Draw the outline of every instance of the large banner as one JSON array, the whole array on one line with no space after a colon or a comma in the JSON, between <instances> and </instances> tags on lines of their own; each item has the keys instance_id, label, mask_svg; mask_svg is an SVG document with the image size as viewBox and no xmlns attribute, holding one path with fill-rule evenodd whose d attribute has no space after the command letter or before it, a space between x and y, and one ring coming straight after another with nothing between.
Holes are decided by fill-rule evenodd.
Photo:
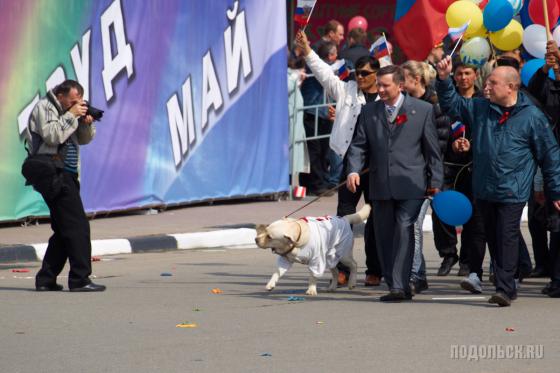
<instances>
[{"instance_id":1,"label":"large banner","mask_svg":"<svg viewBox=\"0 0 560 373\"><path fill-rule=\"evenodd\" d=\"M49 215L39 194L25 185L19 170L26 155L21 137L33 106L50 89L65 79L75 79L85 87L85 99L105 112L92 143L81 147L81 190L86 210L90 212L111 211L146 206L265 194L289 190L286 62L286 3L282 0L211 0L82 0L30 1L1 1L0 10L0 221L19 219L26 216Z\"/></svg>"}]
</instances>

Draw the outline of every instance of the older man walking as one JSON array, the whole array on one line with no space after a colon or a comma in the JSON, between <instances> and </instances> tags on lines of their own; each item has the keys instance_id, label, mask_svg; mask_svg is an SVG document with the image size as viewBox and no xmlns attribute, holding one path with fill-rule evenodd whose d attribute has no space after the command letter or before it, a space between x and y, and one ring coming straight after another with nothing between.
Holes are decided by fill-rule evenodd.
<instances>
[{"instance_id":1,"label":"older man walking","mask_svg":"<svg viewBox=\"0 0 560 373\"><path fill-rule=\"evenodd\" d=\"M473 192L484 219L487 239L495 269L496 293L490 297L489 302L501 306L508 306L518 296L514 277L517 269L519 250L520 231L519 226L523 207L529 198L537 164L542 168L548 194L557 209L560 209L560 150L544 114L519 90L520 84L519 74L514 68L507 66L496 67L487 79L485 89L489 95L489 99L481 98L466 99L458 96L449 78L452 68L451 58L447 57L437 65L438 76L436 86L442 109L451 115L460 116L467 120L472 130L473 172ZM472 145L466 138L453 144L460 150L467 151Z\"/></svg>"}]
</instances>

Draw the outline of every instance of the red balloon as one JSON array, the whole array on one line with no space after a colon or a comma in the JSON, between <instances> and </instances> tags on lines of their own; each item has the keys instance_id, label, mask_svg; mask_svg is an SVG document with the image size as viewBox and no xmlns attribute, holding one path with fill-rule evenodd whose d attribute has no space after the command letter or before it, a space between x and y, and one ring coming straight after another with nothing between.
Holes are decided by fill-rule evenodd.
<instances>
[{"instance_id":1,"label":"red balloon","mask_svg":"<svg viewBox=\"0 0 560 373\"><path fill-rule=\"evenodd\" d=\"M364 31L367 31L368 25L368 23L366 19L362 16L357 15L359 16L356 16L351 19L350 20L348 24L348 31L349 31L355 28L360 28Z\"/></svg>"},{"instance_id":2,"label":"red balloon","mask_svg":"<svg viewBox=\"0 0 560 373\"><path fill-rule=\"evenodd\" d=\"M455 0L430 0L430 3L433 8L437 11L441 13L445 14L448 8Z\"/></svg>"},{"instance_id":3,"label":"red balloon","mask_svg":"<svg viewBox=\"0 0 560 373\"><path fill-rule=\"evenodd\" d=\"M534 1L534 0L529 2L528 10L530 18L534 23L539 24L545 26L545 21L543 8L543 4L542 0ZM547 0L547 5L549 24L551 28L555 26L558 19L560 15L560 8L556 0Z\"/></svg>"}]
</instances>

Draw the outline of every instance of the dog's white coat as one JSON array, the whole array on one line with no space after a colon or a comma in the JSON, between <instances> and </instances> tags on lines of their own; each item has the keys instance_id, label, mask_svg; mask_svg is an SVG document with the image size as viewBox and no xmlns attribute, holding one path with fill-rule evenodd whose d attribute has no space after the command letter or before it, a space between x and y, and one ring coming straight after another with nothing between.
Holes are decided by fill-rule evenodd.
<instances>
[{"instance_id":1,"label":"dog's white coat","mask_svg":"<svg viewBox=\"0 0 560 373\"><path fill-rule=\"evenodd\" d=\"M272 248L274 253L280 255L277 261L277 269L267 284L265 289L270 290L275 288L277 282L291 267L294 262L307 265L310 272L308 289L305 294L312 295L317 295L317 278L323 275L326 268L331 269L332 279L328 291L335 291L337 286L338 272L336 265L340 262L347 266L350 270L348 285L350 290L356 285L357 265L352 255L353 241L353 234L349 224L358 224L368 217L371 208L366 204L359 212L341 218L339 217L307 218L302 220L282 219L274 222L266 227L257 225L257 236L255 240L258 246L262 248Z\"/></svg>"}]
</instances>

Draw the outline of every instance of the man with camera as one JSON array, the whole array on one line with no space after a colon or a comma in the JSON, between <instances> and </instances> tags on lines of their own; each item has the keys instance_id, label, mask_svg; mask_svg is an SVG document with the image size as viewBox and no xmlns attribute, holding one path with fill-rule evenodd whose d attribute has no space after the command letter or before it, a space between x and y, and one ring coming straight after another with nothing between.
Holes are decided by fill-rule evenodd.
<instances>
[{"instance_id":1,"label":"man with camera","mask_svg":"<svg viewBox=\"0 0 560 373\"><path fill-rule=\"evenodd\" d=\"M95 135L94 117L88 113L88 105L83 99L84 88L76 81L66 80L47 93L46 97L40 100L33 109L25 135L28 145L29 156L23 164L22 171L29 184L42 195L50 211L51 225L54 233L50 238L40 271L36 275L36 291L59 291L63 289L62 285L57 284L56 280L68 258L70 265L68 284L70 291L79 292L105 291L105 286L95 284L88 278L91 274L91 247L89 222L86 216L79 191L80 187L78 179L79 146L89 143Z\"/></svg>"}]
</instances>

